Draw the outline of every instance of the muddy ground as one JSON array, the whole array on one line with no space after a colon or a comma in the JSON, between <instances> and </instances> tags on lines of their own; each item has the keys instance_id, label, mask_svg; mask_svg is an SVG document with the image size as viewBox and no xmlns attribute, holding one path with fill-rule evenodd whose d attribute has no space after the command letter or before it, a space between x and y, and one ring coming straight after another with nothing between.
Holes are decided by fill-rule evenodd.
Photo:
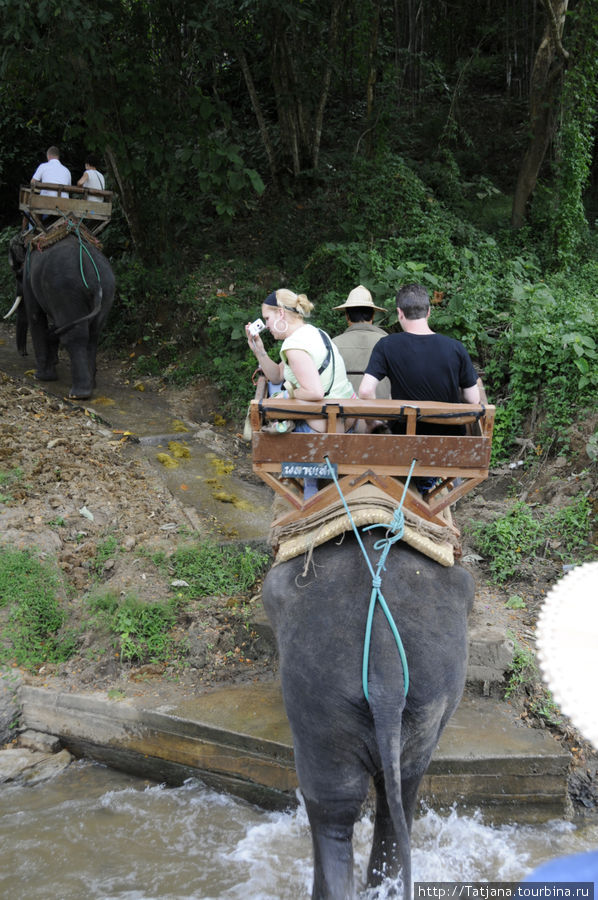
<instances>
[{"instance_id":1,"label":"muddy ground","mask_svg":"<svg viewBox=\"0 0 598 900\"><path fill-rule=\"evenodd\" d=\"M188 648L182 664L149 663L142 665L122 660L111 636L91 624L87 599L93 592L111 590L122 596L131 592L144 601L162 600L173 594L172 577L159 571L148 556L158 549L167 553L194 534L218 537L213 518L202 510L189 508L171 495L161 478L128 435L89 415L83 408L51 395L29 376L16 380L0 372L0 473L18 472L18 477L0 488L0 540L18 548L35 548L56 561L64 579L63 601L69 612L69 626L77 632L77 653L67 662L22 673L25 680L69 691L102 690L114 696L149 696L159 702L222 684L274 678L277 660L271 644L246 622L259 618L259 583L252 595L204 598L186 604L175 629L175 638ZM533 649L535 620L546 592L562 572L562 563L550 558L523 560L516 578L500 589L489 582L487 568L475 551L467 532L468 523L488 520L505 512L514 496L558 509L582 490L596 494L584 447L597 422L588 422L587 432L572 432L569 458L543 458L530 442L522 442L520 457L527 465L517 465L517 460L493 471L486 483L458 503L454 518L463 531L463 561L477 579L476 617L501 624L521 646ZM222 423L217 392L203 382L182 389L167 388L157 380L145 379L143 395L151 409L153 392L172 406L172 415L212 430L222 458L230 458L244 478L252 479L250 451L240 438L241 422ZM572 795L590 808L594 803L595 755L564 718L561 726L548 725L573 752L577 763ZM531 702L540 685L527 685L511 700L523 718L532 721ZM129 362L103 356L98 365L115 379L130 380ZM120 550L98 566L98 552L110 536L116 537ZM509 609L504 605L513 594L524 598L525 609ZM545 720L534 720L534 725L547 728Z\"/></svg>"}]
</instances>

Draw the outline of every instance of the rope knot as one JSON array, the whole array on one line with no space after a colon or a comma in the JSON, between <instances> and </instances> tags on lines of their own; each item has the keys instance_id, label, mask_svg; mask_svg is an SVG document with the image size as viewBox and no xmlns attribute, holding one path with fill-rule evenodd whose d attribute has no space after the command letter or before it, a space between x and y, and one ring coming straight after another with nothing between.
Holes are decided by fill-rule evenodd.
<instances>
[{"instance_id":1,"label":"rope knot","mask_svg":"<svg viewBox=\"0 0 598 900\"><path fill-rule=\"evenodd\" d=\"M396 508L393 515L393 519L390 524L389 529L395 533L400 532L402 533L404 529L404 514L402 508Z\"/></svg>"},{"instance_id":2,"label":"rope knot","mask_svg":"<svg viewBox=\"0 0 598 900\"><path fill-rule=\"evenodd\" d=\"M372 587L378 590L380 589L382 582L380 575L376 574L374 574L372 578Z\"/></svg>"}]
</instances>

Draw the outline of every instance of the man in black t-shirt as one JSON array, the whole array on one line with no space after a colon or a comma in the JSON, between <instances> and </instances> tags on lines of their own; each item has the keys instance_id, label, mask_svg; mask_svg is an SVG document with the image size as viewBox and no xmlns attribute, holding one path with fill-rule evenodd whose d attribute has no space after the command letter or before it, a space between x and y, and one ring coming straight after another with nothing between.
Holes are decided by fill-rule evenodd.
<instances>
[{"instance_id":1,"label":"man in black t-shirt","mask_svg":"<svg viewBox=\"0 0 598 900\"><path fill-rule=\"evenodd\" d=\"M467 351L458 340L434 333L429 327L430 301L426 289L420 285L410 284L401 288L396 297L398 318L403 332L383 337L374 347L359 388L359 398L375 400L377 383L386 376L390 379L392 399L411 401L463 402L477 404L481 398L477 374ZM428 424L422 422L418 426L418 434L464 434L464 426ZM434 484L434 478L418 478L415 484L424 495ZM398 421L391 426L394 433L405 433L405 421Z\"/></svg>"}]
</instances>

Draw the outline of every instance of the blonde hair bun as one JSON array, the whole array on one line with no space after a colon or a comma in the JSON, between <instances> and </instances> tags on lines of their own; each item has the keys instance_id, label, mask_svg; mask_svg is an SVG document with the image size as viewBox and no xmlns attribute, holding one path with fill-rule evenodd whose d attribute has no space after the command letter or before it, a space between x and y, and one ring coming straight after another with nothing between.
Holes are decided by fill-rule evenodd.
<instances>
[{"instance_id":1,"label":"blonde hair bun","mask_svg":"<svg viewBox=\"0 0 598 900\"><path fill-rule=\"evenodd\" d=\"M303 318L308 318L315 306L309 300L305 294L297 294L287 289L278 289L276 293L277 304L285 308L290 311L294 311Z\"/></svg>"}]
</instances>

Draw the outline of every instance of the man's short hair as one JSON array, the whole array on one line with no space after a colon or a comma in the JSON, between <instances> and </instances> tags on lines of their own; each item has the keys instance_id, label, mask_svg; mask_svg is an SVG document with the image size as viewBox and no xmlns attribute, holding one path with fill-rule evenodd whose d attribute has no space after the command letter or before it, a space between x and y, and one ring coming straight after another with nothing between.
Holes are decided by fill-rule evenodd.
<instances>
[{"instance_id":1,"label":"man's short hair","mask_svg":"<svg viewBox=\"0 0 598 900\"><path fill-rule=\"evenodd\" d=\"M351 323L368 322L372 321L374 316L374 306L366 307L346 307L345 312Z\"/></svg>"},{"instance_id":2,"label":"man's short hair","mask_svg":"<svg viewBox=\"0 0 598 900\"><path fill-rule=\"evenodd\" d=\"M59 159L60 157L60 153L59 148L55 146L52 146L48 148L47 153L47 157L54 157Z\"/></svg>"},{"instance_id":3,"label":"man's short hair","mask_svg":"<svg viewBox=\"0 0 598 900\"><path fill-rule=\"evenodd\" d=\"M396 304L398 309L401 309L406 319L412 320L426 317L430 308L430 302L428 292L422 285L414 284L409 284L401 287L396 296Z\"/></svg>"}]
</instances>

